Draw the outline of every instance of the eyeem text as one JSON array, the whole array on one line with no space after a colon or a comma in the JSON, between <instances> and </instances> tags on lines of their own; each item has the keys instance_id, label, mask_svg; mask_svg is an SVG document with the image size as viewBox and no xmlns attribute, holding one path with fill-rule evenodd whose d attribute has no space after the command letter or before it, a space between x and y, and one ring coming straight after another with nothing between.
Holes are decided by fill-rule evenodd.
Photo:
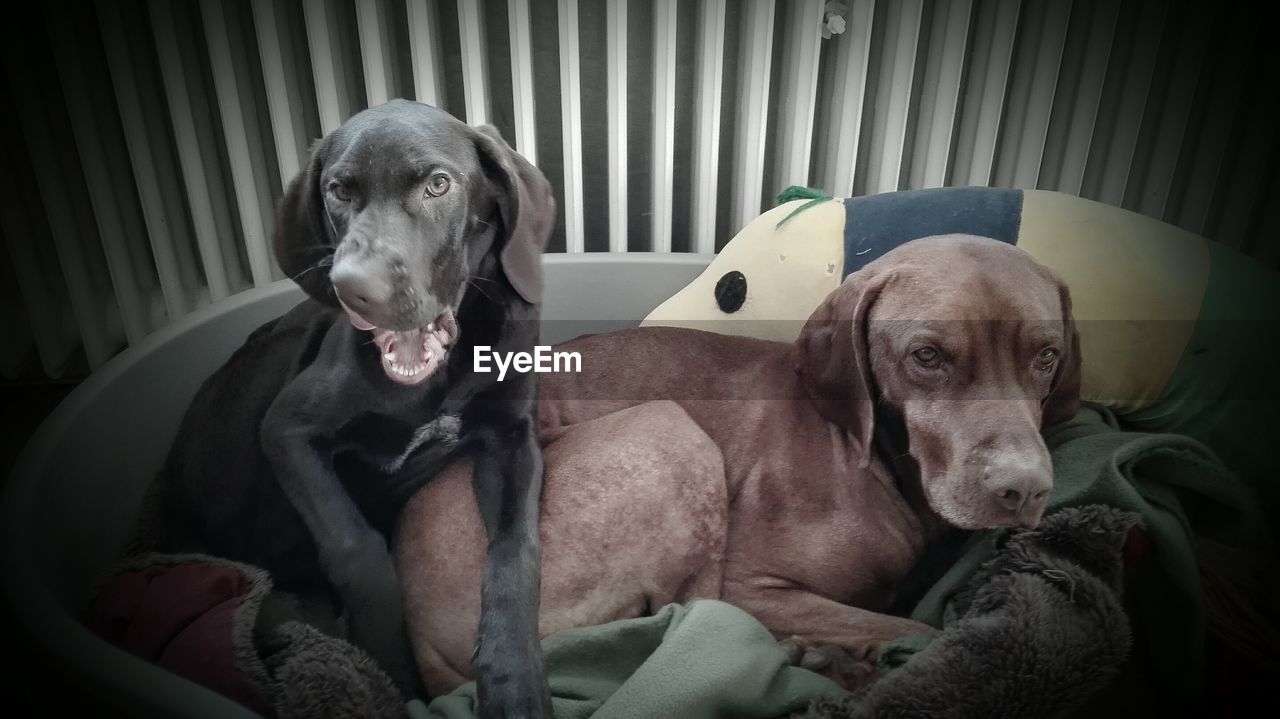
<instances>
[{"instance_id":1,"label":"eyeem text","mask_svg":"<svg viewBox=\"0 0 1280 719\"><path fill-rule=\"evenodd\" d=\"M509 369L520 373L581 372L582 360L579 352L553 352L551 346L535 346L533 353L523 352L511 352L503 353L493 352L490 346L477 345L474 349L474 371L478 373L489 373L496 366L499 375L497 379L502 382Z\"/></svg>"}]
</instances>

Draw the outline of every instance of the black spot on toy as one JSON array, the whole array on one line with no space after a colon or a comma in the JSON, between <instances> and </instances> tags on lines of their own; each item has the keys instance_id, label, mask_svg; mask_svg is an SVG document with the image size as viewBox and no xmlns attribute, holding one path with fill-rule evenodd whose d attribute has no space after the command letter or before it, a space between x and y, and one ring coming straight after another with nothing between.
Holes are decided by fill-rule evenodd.
<instances>
[{"instance_id":1,"label":"black spot on toy","mask_svg":"<svg viewBox=\"0 0 1280 719\"><path fill-rule=\"evenodd\" d=\"M736 312L744 304L747 291L747 282L745 276L739 271L730 271L721 277L715 286L715 299L720 309L726 313Z\"/></svg>"}]
</instances>

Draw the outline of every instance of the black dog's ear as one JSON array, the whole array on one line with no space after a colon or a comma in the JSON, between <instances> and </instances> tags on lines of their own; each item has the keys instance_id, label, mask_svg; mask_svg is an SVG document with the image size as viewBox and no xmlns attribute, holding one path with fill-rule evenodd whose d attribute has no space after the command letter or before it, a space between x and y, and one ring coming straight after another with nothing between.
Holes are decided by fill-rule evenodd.
<instances>
[{"instance_id":1,"label":"black dog's ear","mask_svg":"<svg viewBox=\"0 0 1280 719\"><path fill-rule=\"evenodd\" d=\"M503 272L510 284L525 301L531 304L540 304L542 296L542 277L541 256L548 242L555 223L556 203L549 183L541 172L508 145L495 127L486 124L475 128L476 146L485 169L499 189L497 204L503 227L499 260Z\"/></svg>"},{"instance_id":2,"label":"black dog's ear","mask_svg":"<svg viewBox=\"0 0 1280 719\"><path fill-rule=\"evenodd\" d=\"M281 270L310 296L336 308L338 304L329 276L327 260L335 252L337 240L333 235L327 221L320 183L321 176L328 152L329 142L327 138L316 144L309 162L290 183L278 206L273 237L273 251Z\"/></svg>"}]
</instances>

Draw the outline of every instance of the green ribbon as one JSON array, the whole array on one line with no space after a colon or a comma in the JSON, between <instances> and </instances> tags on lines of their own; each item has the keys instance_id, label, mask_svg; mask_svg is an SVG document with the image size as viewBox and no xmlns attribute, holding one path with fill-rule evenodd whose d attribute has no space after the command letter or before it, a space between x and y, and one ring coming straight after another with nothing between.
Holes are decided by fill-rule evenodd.
<instances>
[{"instance_id":1,"label":"green ribbon","mask_svg":"<svg viewBox=\"0 0 1280 719\"><path fill-rule=\"evenodd\" d=\"M811 199L809 202L797 208L776 224L775 229L779 228L796 215L820 203L833 199L831 195L827 194L820 190L796 185L792 185L783 190L777 197L777 204L781 205L792 200L803 199Z\"/></svg>"}]
</instances>

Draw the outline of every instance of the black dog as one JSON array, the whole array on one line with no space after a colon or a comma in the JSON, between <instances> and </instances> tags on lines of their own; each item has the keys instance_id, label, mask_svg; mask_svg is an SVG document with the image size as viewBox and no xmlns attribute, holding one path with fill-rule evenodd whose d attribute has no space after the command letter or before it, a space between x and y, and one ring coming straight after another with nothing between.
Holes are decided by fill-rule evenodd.
<instances>
[{"instance_id":1,"label":"black dog","mask_svg":"<svg viewBox=\"0 0 1280 719\"><path fill-rule=\"evenodd\" d=\"M504 142L493 127L472 128L434 107L398 100L359 113L316 145L309 165L290 185L279 209L273 247L280 265L312 298L254 332L232 358L203 385L184 419L164 469L152 490L142 543L154 549L204 551L261 566L271 572L278 587L300 593L329 592L345 608L351 639L375 656L409 695L420 686L405 630L401 594L386 542L402 502L459 452L475 452L474 490L489 533L488 562L482 589L483 614L475 657L482 714L490 716L551 716L536 629L540 570L537 518L543 464L534 433L535 375L476 374L471 366L476 344L501 352L530 351L537 341L541 280L540 257L554 223L555 203L545 177Z\"/></svg>"}]
</instances>

